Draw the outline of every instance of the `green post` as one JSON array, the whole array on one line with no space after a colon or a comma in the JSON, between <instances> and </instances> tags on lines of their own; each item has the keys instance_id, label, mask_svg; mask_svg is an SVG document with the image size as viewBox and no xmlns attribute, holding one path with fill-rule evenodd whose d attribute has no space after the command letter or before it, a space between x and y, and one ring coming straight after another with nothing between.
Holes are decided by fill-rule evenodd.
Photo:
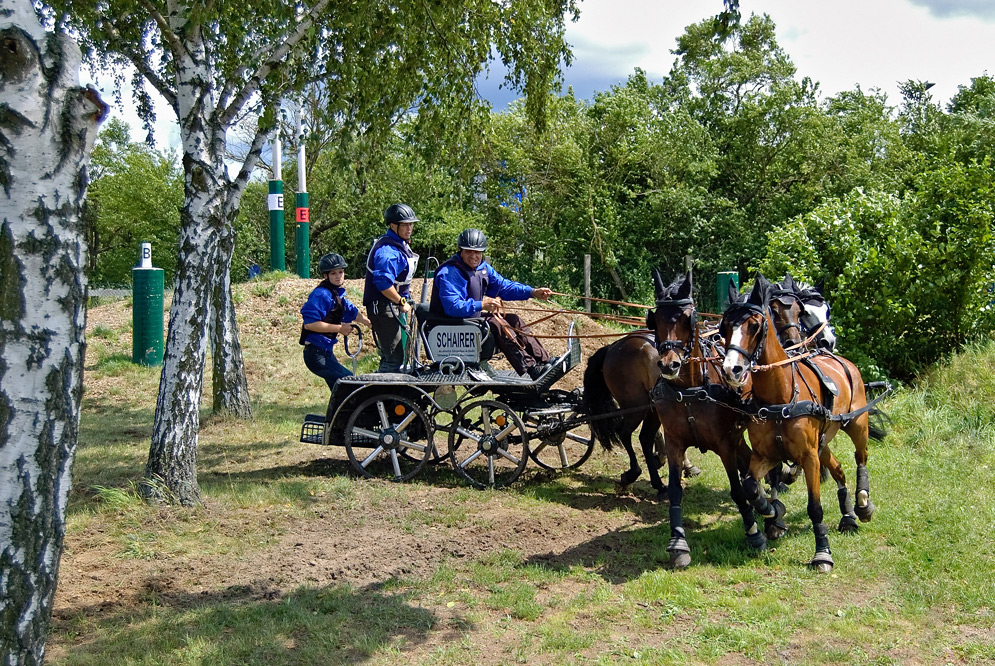
<instances>
[{"instance_id":1,"label":"green post","mask_svg":"<svg viewBox=\"0 0 995 666\"><path fill-rule=\"evenodd\" d=\"M309 239L309 200L307 192L297 192L296 197L296 246L296 269L298 277L305 278L310 278Z\"/></svg>"},{"instance_id":2,"label":"green post","mask_svg":"<svg viewBox=\"0 0 995 666\"><path fill-rule=\"evenodd\" d=\"M269 180L268 206L270 221L270 269L282 271L286 270L285 251L285 228L283 180Z\"/></svg>"},{"instance_id":3,"label":"green post","mask_svg":"<svg viewBox=\"0 0 995 666\"><path fill-rule=\"evenodd\" d=\"M717 282L717 292L716 290L718 309L720 313L728 307L729 301L729 287L730 283L734 285L738 292L739 286L739 281L738 272L734 271L723 271L718 273Z\"/></svg>"},{"instance_id":4,"label":"green post","mask_svg":"<svg viewBox=\"0 0 995 666\"><path fill-rule=\"evenodd\" d=\"M164 320L163 299L164 269L151 267L151 243L142 243L140 263L133 271L133 363L149 366L161 366L163 359L163 336Z\"/></svg>"}]
</instances>

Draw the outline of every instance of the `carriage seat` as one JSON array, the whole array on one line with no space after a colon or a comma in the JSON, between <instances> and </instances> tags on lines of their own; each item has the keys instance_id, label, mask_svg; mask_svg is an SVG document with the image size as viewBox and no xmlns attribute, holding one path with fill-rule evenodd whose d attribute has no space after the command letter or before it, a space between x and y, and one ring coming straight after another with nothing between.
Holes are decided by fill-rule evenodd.
<instances>
[{"instance_id":1,"label":"carriage seat","mask_svg":"<svg viewBox=\"0 0 995 666\"><path fill-rule=\"evenodd\" d=\"M415 306L415 315L419 323L419 334L427 356L431 361L442 361L448 358L458 358L465 363L478 364L493 357L495 349L495 342L487 322L479 318L456 318L430 312L428 303L421 303Z\"/></svg>"}]
</instances>

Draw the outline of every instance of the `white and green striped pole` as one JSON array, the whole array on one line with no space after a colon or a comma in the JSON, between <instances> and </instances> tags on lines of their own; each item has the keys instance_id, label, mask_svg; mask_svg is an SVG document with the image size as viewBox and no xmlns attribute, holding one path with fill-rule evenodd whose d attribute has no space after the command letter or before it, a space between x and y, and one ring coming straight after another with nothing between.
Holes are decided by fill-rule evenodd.
<instances>
[{"instance_id":1,"label":"white and green striped pole","mask_svg":"<svg viewBox=\"0 0 995 666\"><path fill-rule=\"evenodd\" d=\"M268 198L267 199L270 223L270 270L286 271L285 252L285 232L284 199L283 193L281 144L279 136L279 129L273 143L273 178L269 182Z\"/></svg>"},{"instance_id":2,"label":"white and green striped pole","mask_svg":"<svg viewBox=\"0 0 995 666\"><path fill-rule=\"evenodd\" d=\"M309 245L309 203L306 183L305 164L305 154L304 135L302 130L300 117L298 115L297 132L299 144L298 151L298 191L296 195L296 270L299 277L304 278L310 277Z\"/></svg>"}]
</instances>

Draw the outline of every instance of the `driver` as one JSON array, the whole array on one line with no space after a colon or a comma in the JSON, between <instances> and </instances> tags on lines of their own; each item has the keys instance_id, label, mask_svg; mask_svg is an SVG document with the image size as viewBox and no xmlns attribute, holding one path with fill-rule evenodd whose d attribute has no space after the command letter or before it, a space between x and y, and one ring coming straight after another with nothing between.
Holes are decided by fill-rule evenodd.
<instances>
[{"instance_id":1,"label":"driver","mask_svg":"<svg viewBox=\"0 0 995 666\"><path fill-rule=\"evenodd\" d=\"M479 229L465 229L457 238L458 252L441 265L435 274L430 305L430 312L457 318L471 318L482 317L487 321L498 346L519 375L527 373L533 379L538 379L549 367L549 354L516 314L503 314L503 301L523 301L533 297L547 301L552 293L548 287L537 288L505 279L484 260L483 254L487 247L487 238Z\"/></svg>"}]
</instances>

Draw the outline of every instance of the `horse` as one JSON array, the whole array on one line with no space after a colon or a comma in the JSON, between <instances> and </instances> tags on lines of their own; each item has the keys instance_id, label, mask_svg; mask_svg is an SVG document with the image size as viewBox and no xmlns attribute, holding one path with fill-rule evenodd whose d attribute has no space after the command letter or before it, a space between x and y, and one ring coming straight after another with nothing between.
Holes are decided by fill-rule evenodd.
<instances>
[{"instance_id":1,"label":"horse","mask_svg":"<svg viewBox=\"0 0 995 666\"><path fill-rule=\"evenodd\" d=\"M729 480L731 496L742 516L747 540L755 549L765 544L764 534L758 530L752 506L740 480L748 471L751 452L744 439L746 417L711 397L717 392L727 391L720 370L707 359L716 352L713 348L706 349L698 329L698 315L692 296L692 277L690 271L665 288L658 272L653 271L656 288L656 307L653 317L661 379L653 393L655 409L663 428L669 472L670 560L672 568L684 568L690 564L690 552L682 519L682 490L680 465L690 446L718 454Z\"/></svg>"},{"instance_id":2,"label":"horse","mask_svg":"<svg viewBox=\"0 0 995 666\"><path fill-rule=\"evenodd\" d=\"M619 480L619 492L623 491L640 477L641 471L632 443L632 433L641 425L639 440L648 469L651 484L660 500L666 496L667 489L658 472L664 454L664 442L657 414L648 396L660 377L656 340L649 323L650 312L647 316L647 330L634 332L600 349L589 358L583 381L583 409L590 418L591 435L599 441L605 450L612 451L614 443L623 446L629 458L629 469L622 473ZM695 476L701 472L685 457L683 469L685 476Z\"/></svg>"},{"instance_id":3,"label":"horse","mask_svg":"<svg viewBox=\"0 0 995 666\"><path fill-rule=\"evenodd\" d=\"M829 321L830 307L823 293L822 285L812 286L804 282L796 281L791 274L787 273L783 281L775 284L771 299L771 307L778 336L784 346L797 348L813 345L831 352L835 350L837 343L835 332ZM811 340L804 339L806 335L813 336Z\"/></svg>"},{"instance_id":4,"label":"horse","mask_svg":"<svg viewBox=\"0 0 995 666\"><path fill-rule=\"evenodd\" d=\"M838 357L828 356L826 360L804 363L802 357L789 357L777 337L770 313L772 286L762 275L758 275L754 287L745 301L731 303L719 325L726 349L723 370L727 383L741 390L752 390L753 399L759 406L756 417L747 426L753 451L744 487L753 506L765 518L783 516L785 506L776 499L770 502L762 494L759 482L769 470L785 461L797 462L804 469L808 493L808 514L814 529L816 552L809 565L821 572L831 571L834 566L821 504L819 468L825 465L839 484L838 497L843 516L853 513L863 522L870 521L875 508L870 499L867 444L869 436L884 437L883 431L870 429L868 417L869 408L861 375L853 364ZM853 441L857 466L857 506L851 503L843 471L827 446L841 428ZM824 401L823 393L833 393L833 399Z\"/></svg>"}]
</instances>

